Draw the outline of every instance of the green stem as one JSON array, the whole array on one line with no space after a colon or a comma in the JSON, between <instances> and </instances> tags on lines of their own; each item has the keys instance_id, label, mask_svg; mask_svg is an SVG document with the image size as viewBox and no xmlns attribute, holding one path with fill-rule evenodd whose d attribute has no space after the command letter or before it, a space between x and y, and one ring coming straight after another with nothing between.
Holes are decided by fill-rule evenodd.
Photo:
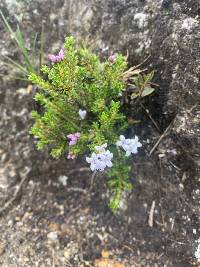
<instances>
[{"instance_id":1,"label":"green stem","mask_svg":"<svg viewBox=\"0 0 200 267\"><path fill-rule=\"evenodd\" d=\"M62 113L63 111L59 109L56 105L51 102L48 103L51 104L53 107L54 108L59 112L60 116L62 116L63 120L64 119L70 124L77 130L80 131L80 127L78 127L78 124L77 126L74 122L73 123L71 118L71 120L66 117L67 116L62 115Z\"/></svg>"}]
</instances>

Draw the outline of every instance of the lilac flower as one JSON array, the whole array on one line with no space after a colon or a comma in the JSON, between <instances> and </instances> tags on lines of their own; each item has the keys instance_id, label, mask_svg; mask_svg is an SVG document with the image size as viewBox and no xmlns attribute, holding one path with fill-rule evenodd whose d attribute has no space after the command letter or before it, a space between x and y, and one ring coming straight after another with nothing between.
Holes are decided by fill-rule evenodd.
<instances>
[{"instance_id":1,"label":"lilac flower","mask_svg":"<svg viewBox=\"0 0 200 267\"><path fill-rule=\"evenodd\" d=\"M98 153L92 153L91 157L86 157L86 160L89 164L90 162L90 167L92 171L105 171L103 170L107 167L112 167L112 163L111 161L113 157L113 155L109 150L105 150L105 149L107 146L107 144L105 144L101 146L96 146L95 148Z\"/></svg>"},{"instance_id":2,"label":"lilac flower","mask_svg":"<svg viewBox=\"0 0 200 267\"><path fill-rule=\"evenodd\" d=\"M73 135L78 139L79 139L81 135L79 132L77 132Z\"/></svg>"},{"instance_id":3,"label":"lilac flower","mask_svg":"<svg viewBox=\"0 0 200 267\"><path fill-rule=\"evenodd\" d=\"M67 157L67 159L75 159L76 157L76 155L71 152L70 151Z\"/></svg>"},{"instance_id":4,"label":"lilac flower","mask_svg":"<svg viewBox=\"0 0 200 267\"><path fill-rule=\"evenodd\" d=\"M114 54L110 56L109 55L108 61L111 63L115 63L117 55L118 54Z\"/></svg>"},{"instance_id":5,"label":"lilac flower","mask_svg":"<svg viewBox=\"0 0 200 267\"><path fill-rule=\"evenodd\" d=\"M75 145L80 137L81 134L78 132L76 133L67 135L67 136L70 141L69 142L69 146Z\"/></svg>"},{"instance_id":6,"label":"lilac flower","mask_svg":"<svg viewBox=\"0 0 200 267\"><path fill-rule=\"evenodd\" d=\"M61 60L65 59L64 58L64 49L61 49L59 52L58 56L60 59Z\"/></svg>"},{"instance_id":7,"label":"lilac flower","mask_svg":"<svg viewBox=\"0 0 200 267\"><path fill-rule=\"evenodd\" d=\"M130 156L132 154L130 153L137 154L138 150L137 152L138 147L140 147L143 145L138 141L138 137L136 135L135 138L129 139L124 139L126 138L122 135L120 135L120 139L117 141L116 145L122 147L126 152L126 156Z\"/></svg>"},{"instance_id":8,"label":"lilac flower","mask_svg":"<svg viewBox=\"0 0 200 267\"><path fill-rule=\"evenodd\" d=\"M48 57L51 61L51 62L55 63L59 62L64 59L64 51L65 50L61 49L58 54L59 55L49 54Z\"/></svg>"},{"instance_id":9,"label":"lilac flower","mask_svg":"<svg viewBox=\"0 0 200 267\"><path fill-rule=\"evenodd\" d=\"M79 115L81 119L81 120L85 119L87 112L86 110L79 109Z\"/></svg>"}]
</instances>

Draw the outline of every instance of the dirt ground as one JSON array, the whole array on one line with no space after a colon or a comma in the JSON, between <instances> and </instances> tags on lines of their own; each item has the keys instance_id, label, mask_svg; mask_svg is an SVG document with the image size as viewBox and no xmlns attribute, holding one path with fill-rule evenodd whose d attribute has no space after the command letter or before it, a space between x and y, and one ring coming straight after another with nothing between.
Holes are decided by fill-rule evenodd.
<instances>
[{"instance_id":1,"label":"dirt ground","mask_svg":"<svg viewBox=\"0 0 200 267\"><path fill-rule=\"evenodd\" d=\"M64 159L57 161L49 159L48 163L37 162L41 167L39 173L31 173L25 181L18 197L6 211L1 214L0 223L0 267L25 267L42 266L46 267L79 266L95 266L95 260L100 259L102 252L109 254L109 258L128 267L180 267L199 266L194 260L195 242L198 236L199 226L198 210L199 196L197 186L191 177L187 178L186 173L182 171L177 162L167 162L168 168L163 154L148 156L148 153L159 136L155 136L151 142L144 144L142 151L133 160L133 171L131 177L134 187L133 191L126 194L120 209L115 215L107 207L109 194L106 188L106 179L102 174L93 177L88 167L81 160L72 163ZM18 180L6 189L8 199L1 198L1 207L5 205L6 200L11 199L19 183ZM66 186L62 181L62 175L68 180ZM119 265L96 265L100 266L111 267Z\"/></svg>"}]
</instances>

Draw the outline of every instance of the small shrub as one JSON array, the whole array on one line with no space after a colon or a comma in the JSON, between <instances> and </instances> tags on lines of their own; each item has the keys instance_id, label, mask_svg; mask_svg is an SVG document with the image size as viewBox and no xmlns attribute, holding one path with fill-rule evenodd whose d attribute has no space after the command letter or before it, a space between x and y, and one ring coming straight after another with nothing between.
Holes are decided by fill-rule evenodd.
<instances>
[{"instance_id":1,"label":"small shrub","mask_svg":"<svg viewBox=\"0 0 200 267\"><path fill-rule=\"evenodd\" d=\"M99 58L88 49L84 47L77 47L73 37L69 37L65 39L64 48L56 55L49 55L50 66L45 65L41 68L42 76L37 75L34 72L29 75L29 80L40 88L40 92L35 95L35 100L43 106L43 111L41 115L36 111L31 112L35 122L30 132L38 139L37 148L42 149L49 144L51 150L51 154L54 158L58 158L64 153L68 159L73 159L80 155L84 156L92 171L106 171L108 178L108 184L112 191L112 196L109 204L112 210L116 210L119 206L123 191L130 190L132 186L129 180L129 175L131 167L130 160L131 154L136 154L138 149L141 145L137 136L125 139L124 134L129 126L127 119L123 111L122 103L121 99L129 83L134 84L139 91L136 91L137 97L143 97L150 94L150 79L152 75L144 76L140 74L140 70L133 68L127 69L127 62L126 58L120 54L109 57L105 62L101 62Z\"/></svg>"}]
</instances>

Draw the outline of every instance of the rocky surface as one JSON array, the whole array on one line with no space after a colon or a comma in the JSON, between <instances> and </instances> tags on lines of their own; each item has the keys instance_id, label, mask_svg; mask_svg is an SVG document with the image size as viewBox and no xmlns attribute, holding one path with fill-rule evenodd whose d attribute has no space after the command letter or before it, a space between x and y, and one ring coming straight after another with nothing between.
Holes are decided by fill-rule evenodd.
<instances>
[{"instance_id":1,"label":"rocky surface","mask_svg":"<svg viewBox=\"0 0 200 267\"><path fill-rule=\"evenodd\" d=\"M190 266L194 252L194 242L198 237L200 229L199 193L200 143L200 111L199 107L200 97L199 82L200 60L200 3L195 0L97 0L23 0L1 0L0 8L14 26L19 23L29 46L34 32L40 32L42 22L44 25L46 41L45 48L46 52L54 51L60 47L66 35L73 34L79 39L84 39L91 44L95 51L104 57L118 51L126 54L128 49L130 64L135 64L144 60L149 54L151 56L145 66L155 70L154 82L160 85L148 107L163 133L169 124L170 128L152 155L150 160L143 155L149 153L153 145L161 135L155 131L151 131L150 144L146 146L145 150L138 165L142 164L143 170L137 168L133 175L139 178L134 193L124 210L119 216L119 221L127 224L130 220L131 235L117 236L120 241L110 245L120 250L120 244L127 245L124 241L127 237L129 250L135 244L130 241L137 230L140 242L136 243L143 252L119 254L137 266L148 266L148 257L155 259L149 266L164 266L166 261L166 266ZM10 81L10 72L6 70L6 66L1 61L0 70L4 75L0 85L0 109L1 113L0 128L0 193L0 202L12 194L18 181L27 175L32 179L42 179L46 177L57 180L60 175L64 175L75 165L66 167L68 163L65 159L54 161L50 159L47 152L37 152L34 147L34 142L28 133L28 129L31 124L30 111L35 107L33 102L34 88L29 87L24 83ZM1 37L0 42L0 55L9 55L15 58L21 58L0 22ZM7 227L0 230L8 235L12 235L13 225L8 223L12 216L18 216L18 209L25 216L27 206L25 204L29 198L30 184L22 202L22 208L18 208L1 221ZM99 219L105 215L105 209L99 207L96 211L100 214L97 220L93 217L87 218L92 223L106 224L117 231L120 227L109 212L105 220ZM157 223L153 230L148 228L147 223L149 210L154 197L159 204ZM46 213L53 204L45 202L45 193L50 200L50 188L40 185L44 192L41 198L36 194L38 198L37 205L47 205ZM100 205L97 200L102 203L101 194L91 200L83 209ZM82 215L77 211L72 214L77 234L80 228L75 222L77 217ZM93 261L95 253L89 253L87 247L86 258ZM9 256L9 250L4 249L4 264ZM109 247L109 241L105 243L101 242L99 252L105 245ZM65 203L67 199L74 202L76 198L64 199L64 193L61 197ZM21 231L20 225L15 225L19 235ZM44 255L35 250L35 257ZM37 266L31 263L18 266ZM93 234L99 231L91 227ZM23 252L15 251L15 257ZM29 239L33 246L36 241ZM31 220L30 230L35 220ZM149 247L145 244L143 240L149 242ZM41 245L46 252L46 245ZM7 261L7 266L14 264ZM164 235L168 235L168 239L164 239ZM61 244L63 249L67 244ZM77 239L73 236L69 240ZM7 235L2 242L8 239ZM85 234L84 238L90 240ZM56 216L52 210L52 216ZM28 252L22 255L27 256ZM148 209L143 208L147 205ZM172 245L173 249L168 248Z\"/></svg>"},{"instance_id":2,"label":"rocky surface","mask_svg":"<svg viewBox=\"0 0 200 267\"><path fill-rule=\"evenodd\" d=\"M31 30L41 32L41 23L43 22L46 33L48 49L56 49L58 45L62 42L65 35L72 34L81 39L89 39L92 44L101 54L105 55L117 51L125 53L129 51L131 63L145 58L146 55L151 55L151 60L152 66L157 72L156 78L159 79L160 91L158 94L165 94L167 98L164 103L166 113L172 113L183 108L190 108L199 101L199 93L198 86L199 60L200 56L199 45L199 4L194 1L174 1L170 0L148 1L115 0L103 1L94 0L56 1L47 0L42 2L38 1L19 1L3 0L0 7L5 13L10 14L9 18L14 22L18 21L25 29L27 35Z\"/></svg>"}]
</instances>

